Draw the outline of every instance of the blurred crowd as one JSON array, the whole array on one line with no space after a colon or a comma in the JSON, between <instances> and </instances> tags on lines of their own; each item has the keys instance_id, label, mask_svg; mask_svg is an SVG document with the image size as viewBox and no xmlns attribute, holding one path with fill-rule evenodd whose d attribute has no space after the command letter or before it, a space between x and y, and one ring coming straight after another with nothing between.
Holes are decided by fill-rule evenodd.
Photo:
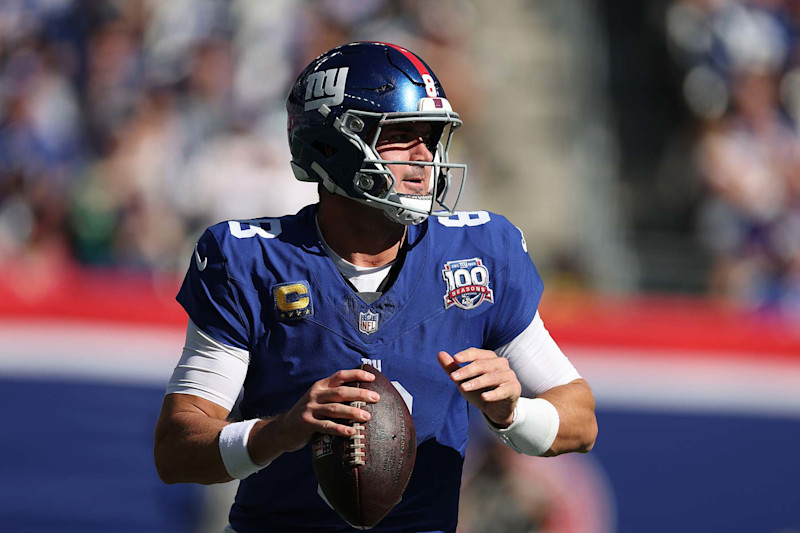
<instances>
[{"instance_id":1,"label":"blurred crowd","mask_svg":"<svg viewBox=\"0 0 800 533\"><path fill-rule=\"evenodd\" d=\"M481 78L468 63L475 51L475 11L468 0L269 0L5 0L0 3L0 269L4 280L22 291L39 292L72 267L105 267L181 275L196 239L204 227L224 219L284 215L316 200L316 188L296 182L289 171L284 104L288 88L300 69L318 53L346 41L372 39L404 43L435 65L453 103L468 124L458 142L478 176L492 158L490 145L473 150L479 129L492 136L492 121L480 116ZM709 292L753 305L800 309L800 0L665 0L666 45L682 81L683 98L693 115L692 168L702 179L703 192L695 232L710 257Z\"/></svg>"},{"instance_id":2,"label":"blurred crowd","mask_svg":"<svg viewBox=\"0 0 800 533\"><path fill-rule=\"evenodd\" d=\"M316 200L316 187L296 182L291 175L285 125L285 98L296 75L314 56L339 43L363 39L395 40L414 47L433 64L443 64L442 79L463 63L462 23L470 13L449 0L430 7L420 0L269 0L5 0L0 3L0 265L5 281L18 280L19 290L41 291L62 272L75 266L109 267L147 272L183 273L195 240L206 226L225 219L283 215ZM460 108L469 115L469 100L463 97Z\"/></svg>"},{"instance_id":3,"label":"blurred crowd","mask_svg":"<svg viewBox=\"0 0 800 533\"><path fill-rule=\"evenodd\" d=\"M669 50L683 76L683 97L694 114L698 131L694 154L694 165L702 179L705 192L698 213L697 230L700 240L712 259L709 287L711 293L733 299L755 308L778 308L800 312L800 3L795 0L673 0L665 13Z\"/></svg>"}]
</instances>

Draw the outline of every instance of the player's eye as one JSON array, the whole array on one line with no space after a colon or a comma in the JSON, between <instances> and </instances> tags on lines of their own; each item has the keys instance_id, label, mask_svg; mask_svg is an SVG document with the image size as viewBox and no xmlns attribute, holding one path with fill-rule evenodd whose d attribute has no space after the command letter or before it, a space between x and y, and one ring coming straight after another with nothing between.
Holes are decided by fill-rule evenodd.
<instances>
[{"instance_id":1,"label":"player's eye","mask_svg":"<svg viewBox=\"0 0 800 533\"><path fill-rule=\"evenodd\" d=\"M402 131L389 134L384 141L387 143L393 144L408 143L418 139L419 136L413 132L404 132Z\"/></svg>"},{"instance_id":2,"label":"player's eye","mask_svg":"<svg viewBox=\"0 0 800 533\"><path fill-rule=\"evenodd\" d=\"M422 126L403 126L391 129L386 128L382 131L378 142L378 146L382 146L391 144L404 145L410 145L416 142L421 142L430 147L434 133L432 128L428 125Z\"/></svg>"}]
</instances>

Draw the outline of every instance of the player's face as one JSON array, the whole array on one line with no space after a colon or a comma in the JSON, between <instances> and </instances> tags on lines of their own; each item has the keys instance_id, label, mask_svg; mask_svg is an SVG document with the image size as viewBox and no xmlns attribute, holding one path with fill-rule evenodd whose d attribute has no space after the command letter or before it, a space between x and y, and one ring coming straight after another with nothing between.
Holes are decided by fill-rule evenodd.
<instances>
[{"instance_id":1,"label":"player's face","mask_svg":"<svg viewBox=\"0 0 800 533\"><path fill-rule=\"evenodd\" d=\"M426 143L433 133L430 123L416 122L384 125L376 145L377 151L381 158L386 160L431 162L434 158ZM395 191L404 194L425 195L430 194L430 179L433 167L429 166L401 165L386 165L396 178Z\"/></svg>"}]
</instances>

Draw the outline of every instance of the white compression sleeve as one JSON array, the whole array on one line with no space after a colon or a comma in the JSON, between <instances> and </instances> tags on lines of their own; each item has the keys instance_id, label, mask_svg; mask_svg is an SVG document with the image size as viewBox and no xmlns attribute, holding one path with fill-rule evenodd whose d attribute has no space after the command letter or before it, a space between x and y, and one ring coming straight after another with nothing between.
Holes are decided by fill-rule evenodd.
<instances>
[{"instance_id":1,"label":"white compression sleeve","mask_svg":"<svg viewBox=\"0 0 800 533\"><path fill-rule=\"evenodd\" d=\"M182 355L173 373L166 390L166 394L178 393L195 395L204 398L230 410L234 405L244 382L250 358L248 351L219 342L198 328L190 319L187 325L186 340Z\"/></svg>"},{"instance_id":2,"label":"white compression sleeve","mask_svg":"<svg viewBox=\"0 0 800 533\"><path fill-rule=\"evenodd\" d=\"M198 328L190 319L187 325L186 340L182 355L174 371L166 390L166 394L189 394L204 398L230 410L234 405L244 382L249 363L249 352L220 342ZM265 467L253 462L247 449L250 432L259 419L253 419L226 425L220 432L219 441L220 454L227 471L233 478L243 479Z\"/></svg>"},{"instance_id":3,"label":"white compression sleeve","mask_svg":"<svg viewBox=\"0 0 800 533\"><path fill-rule=\"evenodd\" d=\"M564 354L550 335L537 311L530 325L510 342L496 350L497 355L508 359L509 365L515 372L523 388L523 396L536 396L555 386L564 385L581 377L575 368Z\"/></svg>"}]
</instances>

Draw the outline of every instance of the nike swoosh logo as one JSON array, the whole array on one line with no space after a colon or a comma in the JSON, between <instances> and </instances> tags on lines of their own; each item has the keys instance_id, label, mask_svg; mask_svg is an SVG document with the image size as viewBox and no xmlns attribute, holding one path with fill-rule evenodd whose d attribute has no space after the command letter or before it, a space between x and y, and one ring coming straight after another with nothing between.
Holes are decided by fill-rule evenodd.
<instances>
[{"instance_id":1,"label":"nike swoosh logo","mask_svg":"<svg viewBox=\"0 0 800 533\"><path fill-rule=\"evenodd\" d=\"M196 265L199 271L203 271L207 266L207 257L202 259L202 262L198 251L197 243L195 247L194 253Z\"/></svg>"}]
</instances>

